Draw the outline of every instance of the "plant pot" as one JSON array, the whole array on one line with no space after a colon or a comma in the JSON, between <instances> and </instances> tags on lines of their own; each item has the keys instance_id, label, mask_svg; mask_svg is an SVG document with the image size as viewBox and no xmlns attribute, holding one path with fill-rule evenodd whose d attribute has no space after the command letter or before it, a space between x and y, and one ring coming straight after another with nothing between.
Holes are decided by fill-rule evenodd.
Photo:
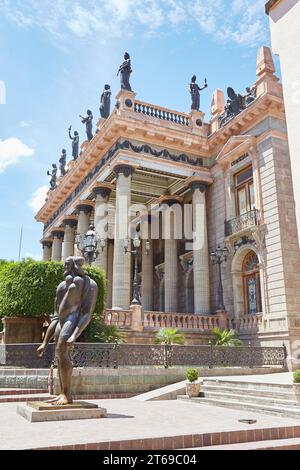
<instances>
[{"instance_id":1,"label":"plant pot","mask_svg":"<svg viewBox=\"0 0 300 470\"><path fill-rule=\"evenodd\" d=\"M294 383L293 386L294 394L296 399L300 404L300 383Z\"/></svg>"},{"instance_id":2,"label":"plant pot","mask_svg":"<svg viewBox=\"0 0 300 470\"><path fill-rule=\"evenodd\" d=\"M198 397L200 393L200 383L198 382L189 382L187 383L186 384L186 395L190 398L194 397Z\"/></svg>"}]
</instances>

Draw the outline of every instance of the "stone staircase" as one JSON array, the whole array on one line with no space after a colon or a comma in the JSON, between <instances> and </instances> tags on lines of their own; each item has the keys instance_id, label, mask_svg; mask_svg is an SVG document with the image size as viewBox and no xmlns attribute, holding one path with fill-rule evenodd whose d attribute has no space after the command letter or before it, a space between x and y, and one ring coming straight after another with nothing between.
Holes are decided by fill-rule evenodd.
<instances>
[{"instance_id":1,"label":"stone staircase","mask_svg":"<svg viewBox=\"0 0 300 470\"><path fill-rule=\"evenodd\" d=\"M25 402L29 400L32 401L41 401L49 399L50 397L48 390L42 389L33 389L11 388L0 388L0 403L17 402Z\"/></svg>"},{"instance_id":2,"label":"stone staircase","mask_svg":"<svg viewBox=\"0 0 300 470\"><path fill-rule=\"evenodd\" d=\"M181 395L177 397L180 400L185 400L199 404L204 404L256 412L280 416L296 418L300 419L300 404L296 401L291 384L281 384L256 382L236 381L220 379L215 380L211 379L207 380L205 379L201 387L200 397L189 399L186 395Z\"/></svg>"}]
</instances>

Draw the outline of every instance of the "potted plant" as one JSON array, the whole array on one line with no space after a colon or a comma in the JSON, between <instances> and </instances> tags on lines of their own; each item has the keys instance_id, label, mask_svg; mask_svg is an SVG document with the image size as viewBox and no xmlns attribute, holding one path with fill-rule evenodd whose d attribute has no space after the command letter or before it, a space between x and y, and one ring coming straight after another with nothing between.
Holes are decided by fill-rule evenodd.
<instances>
[{"instance_id":1,"label":"potted plant","mask_svg":"<svg viewBox=\"0 0 300 470\"><path fill-rule=\"evenodd\" d=\"M298 369L293 372L293 387L295 396L297 401L300 402L300 369Z\"/></svg>"},{"instance_id":2,"label":"potted plant","mask_svg":"<svg viewBox=\"0 0 300 470\"><path fill-rule=\"evenodd\" d=\"M198 397L200 393L200 383L196 381L198 380L199 376L198 370L194 368L189 368L186 373L186 377L188 381L186 384L186 395L190 398L194 397Z\"/></svg>"}]
</instances>

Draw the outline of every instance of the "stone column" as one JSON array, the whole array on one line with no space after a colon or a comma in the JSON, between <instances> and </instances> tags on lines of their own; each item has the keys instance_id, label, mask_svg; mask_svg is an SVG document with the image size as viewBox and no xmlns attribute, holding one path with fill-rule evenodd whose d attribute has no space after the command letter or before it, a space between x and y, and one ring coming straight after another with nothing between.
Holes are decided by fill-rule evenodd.
<instances>
[{"instance_id":1,"label":"stone column","mask_svg":"<svg viewBox=\"0 0 300 470\"><path fill-rule=\"evenodd\" d=\"M76 207L78 214L77 234L81 235L82 239L85 236L89 228L90 222L90 216L92 209L92 205L88 204L81 203L76 206ZM82 254L75 244L74 251L75 256L82 256Z\"/></svg>"},{"instance_id":2,"label":"stone column","mask_svg":"<svg viewBox=\"0 0 300 470\"><path fill-rule=\"evenodd\" d=\"M178 242L175 237L174 220L174 213L170 212L170 238L166 238L164 241L165 259L165 293L164 291L165 299L165 312L178 312L178 246ZM171 207L173 203L178 203L177 199L176 201L168 200L167 204Z\"/></svg>"},{"instance_id":3,"label":"stone column","mask_svg":"<svg viewBox=\"0 0 300 470\"><path fill-rule=\"evenodd\" d=\"M50 261L52 256L52 241L43 240L41 243L42 243L43 251L43 261Z\"/></svg>"},{"instance_id":4,"label":"stone column","mask_svg":"<svg viewBox=\"0 0 300 470\"><path fill-rule=\"evenodd\" d=\"M196 235L196 239L194 239L193 260L194 282L194 303L195 313L200 314L210 314L210 295L209 272L209 259L207 233L206 208L206 203L205 192L208 184L200 181L194 181L189 185L193 194L192 202L193 206L193 230Z\"/></svg>"},{"instance_id":5,"label":"stone column","mask_svg":"<svg viewBox=\"0 0 300 470\"><path fill-rule=\"evenodd\" d=\"M111 308L112 306L112 298L113 278L113 260L114 246L112 240L108 242L107 249L107 281L106 300L106 304L107 308Z\"/></svg>"},{"instance_id":6,"label":"stone column","mask_svg":"<svg viewBox=\"0 0 300 470\"><path fill-rule=\"evenodd\" d=\"M69 218L71 219L64 219L64 224L65 230L64 234L63 253L63 259L64 261L67 257L75 255L74 254L75 234L75 232L77 224L77 220L73 218Z\"/></svg>"},{"instance_id":7,"label":"stone column","mask_svg":"<svg viewBox=\"0 0 300 470\"><path fill-rule=\"evenodd\" d=\"M97 257L93 265L100 267L107 273L107 265L108 235L107 231L108 217L108 200L111 192L111 188L104 186L99 186L93 187L93 192L95 196L95 214L94 221L96 236L97 236L99 249ZM106 243L102 250L99 245L100 238L101 239L105 240Z\"/></svg>"},{"instance_id":8,"label":"stone column","mask_svg":"<svg viewBox=\"0 0 300 470\"><path fill-rule=\"evenodd\" d=\"M53 238L52 253L52 261L61 261L62 255L62 244L64 236L64 231L62 230L54 230L52 233Z\"/></svg>"},{"instance_id":9,"label":"stone column","mask_svg":"<svg viewBox=\"0 0 300 470\"><path fill-rule=\"evenodd\" d=\"M146 250L146 241L148 240L142 239L142 281L141 285L142 301L142 305L144 310L149 311L153 311L153 247L150 241L150 248L148 252Z\"/></svg>"},{"instance_id":10,"label":"stone column","mask_svg":"<svg viewBox=\"0 0 300 470\"><path fill-rule=\"evenodd\" d=\"M131 256L129 252L125 254L124 247L124 239L128 238L128 232L129 218L128 214L131 202L131 183L133 168L129 166L119 164L114 169L117 178L116 191L115 231L114 250L113 275L112 308L119 307L124 309L128 309L130 302L131 268Z\"/></svg>"}]
</instances>

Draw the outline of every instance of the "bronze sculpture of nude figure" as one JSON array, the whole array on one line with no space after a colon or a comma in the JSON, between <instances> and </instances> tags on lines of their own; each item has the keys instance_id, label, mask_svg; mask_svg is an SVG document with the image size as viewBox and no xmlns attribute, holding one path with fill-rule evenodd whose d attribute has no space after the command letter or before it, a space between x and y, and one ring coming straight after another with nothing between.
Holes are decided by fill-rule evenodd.
<instances>
[{"instance_id":1,"label":"bronze sculpture of nude figure","mask_svg":"<svg viewBox=\"0 0 300 470\"><path fill-rule=\"evenodd\" d=\"M36 352L41 356L44 352L50 340L55 336L55 341L56 345L55 350L58 366L58 371L61 388L61 395L49 401L56 405L64 405L72 403L71 382L73 366L72 364L71 353L74 343L89 323L91 319L96 304L98 292L98 286L90 277L85 274L82 266L84 262L84 258L71 256L65 260L65 266L64 281L57 287L55 302L55 312L44 338L43 342Z\"/></svg>"}]
</instances>

